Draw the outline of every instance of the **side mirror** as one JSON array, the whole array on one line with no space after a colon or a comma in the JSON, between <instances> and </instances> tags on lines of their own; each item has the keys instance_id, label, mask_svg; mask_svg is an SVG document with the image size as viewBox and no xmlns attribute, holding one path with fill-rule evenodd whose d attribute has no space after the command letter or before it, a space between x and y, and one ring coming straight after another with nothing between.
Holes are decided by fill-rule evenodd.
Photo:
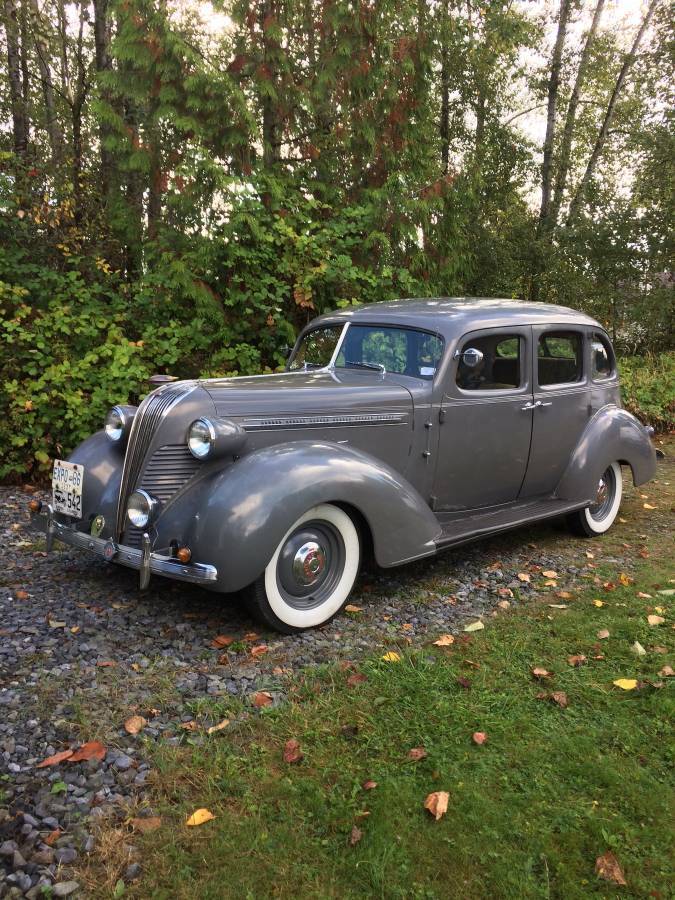
<instances>
[{"instance_id":1,"label":"side mirror","mask_svg":"<svg viewBox=\"0 0 675 900\"><path fill-rule=\"evenodd\" d=\"M454 358L461 358L462 362L469 368L475 368L483 361L484 357L483 352L475 348L469 348L462 352L457 351Z\"/></svg>"}]
</instances>

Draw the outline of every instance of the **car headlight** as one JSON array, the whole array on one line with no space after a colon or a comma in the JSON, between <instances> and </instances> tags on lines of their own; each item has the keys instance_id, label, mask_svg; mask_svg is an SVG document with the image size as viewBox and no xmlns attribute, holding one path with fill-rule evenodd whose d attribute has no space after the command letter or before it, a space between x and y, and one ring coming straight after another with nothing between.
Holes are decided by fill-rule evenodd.
<instances>
[{"instance_id":1,"label":"car headlight","mask_svg":"<svg viewBox=\"0 0 675 900\"><path fill-rule=\"evenodd\" d=\"M195 458L200 460L204 459L211 453L216 437L215 428L211 421L206 418L200 418L193 422L189 428L187 442L189 450Z\"/></svg>"},{"instance_id":2,"label":"car headlight","mask_svg":"<svg viewBox=\"0 0 675 900\"><path fill-rule=\"evenodd\" d=\"M117 443L122 441L128 437L132 422L136 411L136 407L124 406L114 406L107 414L104 427L105 432L107 436L112 442Z\"/></svg>"},{"instance_id":3,"label":"car headlight","mask_svg":"<svg viewBox=\"0 0 675 900\"><path fill-rule=\"evenodd\" d=\"M133 526L139 528L144 528L150 524L156 519L159 509L159 501L144 490L140 489L133 492L128 500L127 509L127 517Z\"/></svg>"}]
</instances>

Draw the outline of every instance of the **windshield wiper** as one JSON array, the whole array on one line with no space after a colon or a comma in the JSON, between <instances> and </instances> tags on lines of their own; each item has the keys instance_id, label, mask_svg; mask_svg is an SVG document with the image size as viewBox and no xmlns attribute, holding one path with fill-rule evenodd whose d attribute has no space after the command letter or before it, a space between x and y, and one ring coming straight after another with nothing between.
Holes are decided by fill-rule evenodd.
<instances>
[{"instance_id":1,"label":"windshield wiper","mask_svg":"<svg viewBox=\"0 0 675 900\"><path fill-rule=\"evenodd\" d=\"M386 374L386 370L385 366L381 364L358 361L352 361L346 360L344 365L347 367L354 367L377 371Z\"/></svg>"}]
</instances>

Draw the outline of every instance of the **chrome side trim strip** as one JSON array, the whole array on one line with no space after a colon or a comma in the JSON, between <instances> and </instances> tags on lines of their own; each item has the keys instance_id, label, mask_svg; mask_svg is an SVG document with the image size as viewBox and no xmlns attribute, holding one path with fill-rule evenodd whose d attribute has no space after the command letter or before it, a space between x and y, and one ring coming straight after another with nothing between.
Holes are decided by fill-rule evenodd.
<instances>
[{"instance_id":1,"label":"chrome side trim strip","mask_svg":"<svg viewBox=\"0 0 675 900\"><path fill-rule=\"evenodd\" d=\"M150 552L146 548L138 549L119 544L78 531L73 526L60 523L54 519L51 509L47 506L47 515L35 514L31 516L31 523L34 528L49 535L50 530L54 538L76 548L88 550L99 556L140 571L142 581L144 573L149 578L149 573L162 575L175 579L198 584L209 584L217 581L218 573L214 565L199 563L181 564L172 557Z\"/></svg>"},{"instance_id":2,"label":"chrome side trim strip","mask_svg":"<svg viewBox=\"0 0 675 900\"><path fill-rule=\"evenodd\" d=\"M407 414L383 414L325 415L253 418L241 420L241 425L248 431L334 426L383 425L393 425L404 424L407 418Z\"/></svg>"}]
</instances>

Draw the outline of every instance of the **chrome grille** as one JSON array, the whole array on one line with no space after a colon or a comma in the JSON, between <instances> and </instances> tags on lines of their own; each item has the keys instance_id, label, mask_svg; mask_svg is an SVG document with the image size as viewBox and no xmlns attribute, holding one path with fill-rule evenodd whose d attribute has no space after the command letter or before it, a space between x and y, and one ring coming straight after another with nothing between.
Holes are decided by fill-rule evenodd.
<instances>
[{"instance_id":1,"label":"chrome grille","mask_svg":"<svg viewBox=\"0 0 675 900\"><path fill-rule=\"evenodd\" d=\"M137 484L151 440L161 420L177 400L192 390L193 384L181 384L179 385L169 385L154 392L145 399L137 411L133 422L124 461L117 513L117 534L120 538L124 530L126 508L128 497Z\"/></svg>"}]
</instances>

